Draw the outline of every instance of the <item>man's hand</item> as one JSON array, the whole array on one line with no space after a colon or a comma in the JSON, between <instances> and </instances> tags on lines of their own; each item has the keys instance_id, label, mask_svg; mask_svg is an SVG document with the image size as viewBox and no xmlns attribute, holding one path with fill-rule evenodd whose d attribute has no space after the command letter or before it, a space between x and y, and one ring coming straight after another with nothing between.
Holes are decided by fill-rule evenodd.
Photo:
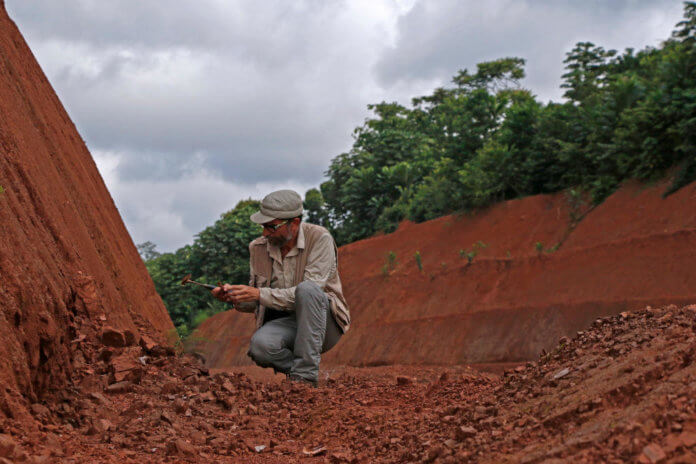
<instances>
[{"instance_id":1,"label":"man's hand","mask_svg":"<svg viewBox=\"0 0 696 464\"><path fill-rule=\"evenodd\" d=\"M231 299L234 303L238 303L253 302L258 301L260 297L260 290L257 288L244 285L226 285L222 288L228 288L228 294Z\"/></svg>"},{"instance_id":2,"label":"man's hand","mask_svg":"<svg viewBox=\"0 0 696 464\"><path fill-rule=\"evenodd\" d=\"M212 295L217 299L224 302L232 302L230 297L228 288L232 285L226 284L221 287L217 287L211 290Z\"/></svg>"},{"instance_id":3,"label":"man's hand","mask_svg":"<svg viewBox=\"0 0 696 464\"><path fill-rule=\"evenodd\" d=\"M235 304L238 303L259 301L260 293L258 288L242 285L235 285L225 284L221 287L217 287L211 291L215 298L221 301Z\"/></svg>"}]
</instances>

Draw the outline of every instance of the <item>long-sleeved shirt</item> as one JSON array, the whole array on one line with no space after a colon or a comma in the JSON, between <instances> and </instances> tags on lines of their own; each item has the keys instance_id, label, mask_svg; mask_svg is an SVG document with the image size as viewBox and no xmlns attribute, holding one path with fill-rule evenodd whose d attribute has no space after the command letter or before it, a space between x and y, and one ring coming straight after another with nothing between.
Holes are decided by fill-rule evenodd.
<instances>
[{"instance_id":1,"label":"long-sleeved shirt","mask_svg":"<svg viewBox=\"0 0 696 464\"><path fill-rule=\"evenodd\" d=\"M305 249L305 238L302 226L298 233L296 246L283 258L279 247L267 243L267 250L273 261L271 281L269 287L260 288L260 303L266 307L284 311L294 311L296 286L293 286L297 264L298 249ZM324 289L328 280L336 271L337 263L333 239L328 232L319 237L309 253L302 281L310 281L314 282ZM255 274L253 268L250 268L252 280Z\"/></svg>"}]
</instances>

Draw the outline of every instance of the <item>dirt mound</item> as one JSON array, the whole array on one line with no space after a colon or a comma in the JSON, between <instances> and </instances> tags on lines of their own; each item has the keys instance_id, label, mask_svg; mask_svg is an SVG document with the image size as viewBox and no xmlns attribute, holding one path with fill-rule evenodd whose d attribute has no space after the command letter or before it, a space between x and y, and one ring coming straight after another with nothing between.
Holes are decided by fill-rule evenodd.
<instances>
[{"instance_id":1,"label":"dirt mound","mask_svg":"<svg viewBox=\"0 0 696 464\"><path fill-rule=\"evenodd\" d=\"M361 241L339 248L339 267L353 318L350 332L323 360L331 364L370 365L409 363L459 364L521 361L535 358L542 349L550 349L557 338L585 328L597 317L651 305L686 304L696 300L696 184L692 184L666 198L661 198L668 182L648 186L629 182L595 209L565 193L530 197L499 204L473 215L444 217L421 224L404 223L395 233ZM204 323L196 335L198 348L214 368L250 363L245 354L254 323L242 314L231 311L216 315ZM422 271L417 267L416 252L420 255Z\"/></svg>"},{"instance_id":2,"label":"dirt mound","mask_svg":"<svg viewBox=\"0 0 696 464\"><path fill-rule=\"evenodd\" d=\"M18 419L30 404L39 402L47 394L70 386L75 366L86 360L77 345L77 318L102 319L111 326L128 331L136 338L142 333L161 339L173 326L86 147L19 32L0 2L0 222L2 229L0 236L0 338L4 341L0 347L0 413Z\"/></svg>"},{"instance_id":3,"label":"dirt mound","mask_svg":"<svg viewBox=\"0 0 696 464\"><path fill-rule=\"evenodd\" d=\"M696 305L679 309L675 306L624 313L595 321L588 330L578 332L572 340L564 337L552 351L499 377L462 366L442 367L389 366L373 368L338 368L326 372L318 389L286 382L257 381L240 372L223 372L212 375L195 358L172 356L171 352L146 342L140 347L114 347L90 342L105 327L78 320L80 349L95 361L77 367L77 385L31 408L38 425L32 426L6 419L0 420L0 456L31 463L62 462L126 463L131 462L321 462L344 463L393 462L526 462L696 462Z\"/></svg>"}]
</instances>

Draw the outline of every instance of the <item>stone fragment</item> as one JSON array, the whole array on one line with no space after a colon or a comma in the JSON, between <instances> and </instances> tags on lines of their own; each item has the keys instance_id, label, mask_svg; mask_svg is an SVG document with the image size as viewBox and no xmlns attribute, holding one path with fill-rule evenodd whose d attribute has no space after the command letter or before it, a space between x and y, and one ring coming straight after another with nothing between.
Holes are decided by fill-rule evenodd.
<instances>
[{"instance_id":1,"label":"stone fragment","mask_svg":"<svg viewBox=\"0 0 696 464\"><path fill-rule=\"evenodd\" d=\"M157 343L148 336L146 335L142 335L139 341L139 344L144 351L148 353L150 353L157 345Z\"/></svg>"},{"instance_id":2,"label":"stone fragment","mask_svg":"<svg viewBox=\"0 0 696 464\"><path fill-rule=\"evenodd\" d=\"M569 374L570 373L570 369L568 368L564 368L553 375L553 379L556 380L557 380Z\"/></svg>"},{"instance_id":3,"label":"stone fragment","mask_svg":"<svg viewBox=\"0 0 696 464\"><path fill-rule=\"evenodd\" d=\"M101 434L113 429L113 424L109 420L101 418L93 421L90 427L87 432L88 435Z\"/></svg>"},{"instance_id":4,"label":"stone fragment","mask_svg":"<svg viewBox=\"0 0 696 464\"><path fill-rule=\"evenodd\" d=\"M318 456L323 454L327 452L327 448L323 446L319 446L312 449L304 448L303 447L302 453L307 456Z\"/></svg>"},{"instance_id":5,"label":"stone fragment","mask_svg":"<svg viewBox=\"0 0 696 464\"><path fill-rule=\"evenodd\" d=\"M696 433L689 431L685 431L685 432L680 433L679 438L684 445L689 448L695 445L696 445Z\"/></svg>"},{"instance_id":6,"label":"stone fragment","mask_svg":"<svg viewBox=\"0 0 696 464\"><path fill-rule=\"evenodd\" d=\"M46 417L50 416L50 410L45 406L38 403L35 403L30 406L30 409L35 416L40 417Z\"/></svg>"},{"instance_id":7,"label":"stone fragment","mask_svg":"<svg viewBox=\"0 0 696 464\"><path fill-rule=\"evenodd\" d=\"M101 405L108 405L112 403L111 401L102 394L97 392L94 392L89 395L95 402Z\"/></svg>"},{"instance_id":8,"label":"stone fragment","mask_svg":"<svg viewBox=\"0 0 696 464\"><path fill-rule=\"evenodd\" d=\"M179 414L183 413L187 410L187 405L185 401L181 399L178 399L174 401L173 406L175 412Z\"/></svg>"},{"instance_id":9,"label":"stone fragment","mask_svg":"<svg viewBox=\"0 0 696 464\"><path fill-rule=\"evenodd\" d=\"M127 329L122 333L124 334L125 342L125 346L130 346L137 345L139 340L137 334L132 331L133 330Z\"/></svg>"},{"instance_id":10,"label":"stone fragment","mask_svg":"<svg viewBox=\"0 0 696 464\"><path fill-rule=\"evenodd\" d=\"M132 390L133 384L129 381L122 381L110 385L106 387L105 392L115 394L128 392Z\"/></svg>"},{"instance_id":11,"label":"stone fragment","mask_svg":"<svg viewBox=\"0 0 696 464\"><path fill-rule=\"evenodd\" d=\"M122 347L126 346L126 340L125 336L123 332L110 326L105 326L102 330L100 338L102 343L107 346L114 347Z\"/></svg>"},{"instance_id":12,"label":"stone fragment","mask_svg":"<svg viewBox=\"0 0 696 464\"><path fill-rule=\"evenodd\" d=\"M477 430L474 428L470 426L462 426L456 429L456 437L461 440L468 438L473 437L477 434Z\"/></svg>"},{"instance_id":13,"label":"stone fragment","mask_svg":"<svg viewBox=\"0 0 696 464\"><path fill-rule=\"evenodd\" d=\"M134 383L139 383L142 378L143 370L139 362L130 352L126 352L113 358L110 365L111 371L113 375L114 382L120 382L126 380L128 380Z\"/></svg>"},{"instance_id":14,"label":"stone fragment","mask_svg":"<svg viewBox=\"0 0 696 464\"><path fill-rule=\"evenodd\" d=\"M0 434L0 457L12 457L17 446L16 442L14 440L11 436L4 434Z\"/></svg>"},{"instance_id":15,"label":"stone fragment","mask_svg":"<svg viewBox=\"0 0 696 464\"><path fill-rule=\"evenodd\" d=\"M458 442L453 439L447 439L443 444L448 448L452 449L456 447L457 443Z\"/></svg>"},{"instance_id":16,"label":"stone fragment","mask_svg":"<svg viewBox=\"0 0 696 464\"><path fill-rule=\"evenodd\" d=\"M409 377L405 376L397 376L396 381L397 385L402 386L404 386L409 385L413 383L413 379Z\"/></svg>"},{"instance_id":17,"label":"stone fragment","mask_svg":"<svg viewBox=\"0 0 696 464\"><path fill-rule=\"evenodd\" d=\"M174 419L170 413L166 411L162 411L160 415L160 419L163 421L173 425L174 423Z\"/></svg>"},{"instance_id":18,"label":"stone fragment","mask_svg":"<svg viewBox=\"0 0 696 464\"><path fill-rule=\"evenodd\" d=\"M166 451L168 455L182 455L191 456L196 454L196 450L194 446L188 442L180 438L172 440L168 443Z\"/></svg>"},{"instance_id":19,"label":"stone fragment","mask_svg":"<svg viewBox=\"0 0 696 464\"><path fill-rule=\"evenodd\" d=\"M666 458L666 454L662 448L658 444L652 443L643 448L643 455L652 463L658 463L662 461Z\"/></svg>"}]
</instances>

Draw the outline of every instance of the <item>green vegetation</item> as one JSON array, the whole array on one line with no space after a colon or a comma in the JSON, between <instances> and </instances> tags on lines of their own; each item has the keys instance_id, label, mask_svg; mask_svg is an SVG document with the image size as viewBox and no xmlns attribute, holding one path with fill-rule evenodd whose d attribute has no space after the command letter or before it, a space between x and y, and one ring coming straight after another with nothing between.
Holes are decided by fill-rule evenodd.
<instances>
[{"instance_id":1,"label":"green vegetation","mask_svg":"<svg viewBox=\"0 0 696 464\"><path fill-rule=\"evenodd\" d=\"M0 194L2 194L6 191L5 190L0 184Z\"/></svg>"},{"instance_id":2,"label":"green vegetation","mask_svg":"<svg viewBox=\"0 0 696 464\"><path fill-rule=\"evenodd\" d=\"M540 255L542 254L544 250L544 246L542 242L536 242L535 245L535 249L538 255Z\"/></svg>"},{"instance_id":3,"label":"green vegetation","mask_svg":"<svg viewBox=\"0 0 696 464\"><path fill-rule=\"evenodd\" d=\"M474 73L462 69L453 77L451 85L413 99L408 106L385 101L367 106L374 114L355 130L352 149L332 159L323 184L306 192L304 204L308 221L328 227L340 245L373 235L376 231L392 232L401 220L423 221L454 212L467 212L502 200L567 190L572 222L580 221L584 197L578 192L588 192L595 203L602 201L626 179L655 180L673 168L674 180L666 195L696 180L696 2L686 2L683 21L677 24L672 36L659 47L620 53L581 41L566 55L563 79L565 102L542 103L519 84L524 75L524 59L511 57L478 64ZM180 334L186 334L203 319L227 307L201 289L177 284L187 272L203 283L248 281L248 243L261 232L248 218L258 207L258 201L244 200L197 236L193 243L171 253L158 253L149 241L138 248ZM471 263L485 243L481 242L459 253ZM396 265L396 255L388 255L384 268L385 275ZM419 251L413 255L420 272L424 271ZM540 255L545 248L539 241L535 246Z\"/></svg>"},{"instance_id":4,"label":"green vegetation","mask_svg":"<svg viewBox=\"0 0 696 464\"><path fill-rule=\"evenodd\" d=\"M210 293L199 287L189 285L184 287L179 284L182 277L190 273L199 282L215 284L219 281L234 283L247 283L249 279L249 258L248 243L261 234L260 227L249 220L249 216L258 210L259 201L247 200L238 203L233 210L223 214L214 225L206 228L196 236L193 245L187 245L172 253L158 253L152 243L148 242L138 245L139 251L145 260L147 268L154 282L155 287L165 304L180 336L185 337L206 318L218 312L230 309L228 305L213 298Z\"/></svg>"},{"instance_id":5,"label":"green vegetation","mask_svg":"<svg viewBox=\"0 0 696 464\"><path fill-rule=\"evenodd\" d=\"M386 261L382 268L382 274L387 278L391 272L395 269L396 263L396 255L393 251L389 251L386 255Z\"/></svg>"},{"instance_id":6,"label":"green vegetation","mask_svg":"<svg viewBox=\"0 0 696 464\"><path fill-rule=\"evenodd\" d=\"M504 58L479 64L474 73L462 69L452 80L452 85L413 99L410 106L385 102L369 105L374 115L354 131L355 141L351 150L334 158L326 172L328 179L318 188L307 192L305 205L312 220L330 228L340 245L370 236L379 230L391 233L402 219L421 221L457 211L467 211L503 200L570 189L589 192L594 203L600 202L628 178L651 180L664 175L672 167L676 176L666 195L696 179L696 2L686 2L684 19L661 47L620 53L581 41L566 55L562 86L566 102L541 104L529 91L520 87L525 61L520 58Z\"/></svg>"},{"instance_id":7,"label":"green vegetation","mask_svg":"<svg viewBox=\"0 0 696 464\"><path fill-rule=\"evenodd\" d=\"M473 244L471 250L460 249L459 252L460 257L467 259L467 264L471 264L477 255L479 250L487 248L487 244L481 241L476 242L478 243Z\"/></svg>"}]
</instances>

